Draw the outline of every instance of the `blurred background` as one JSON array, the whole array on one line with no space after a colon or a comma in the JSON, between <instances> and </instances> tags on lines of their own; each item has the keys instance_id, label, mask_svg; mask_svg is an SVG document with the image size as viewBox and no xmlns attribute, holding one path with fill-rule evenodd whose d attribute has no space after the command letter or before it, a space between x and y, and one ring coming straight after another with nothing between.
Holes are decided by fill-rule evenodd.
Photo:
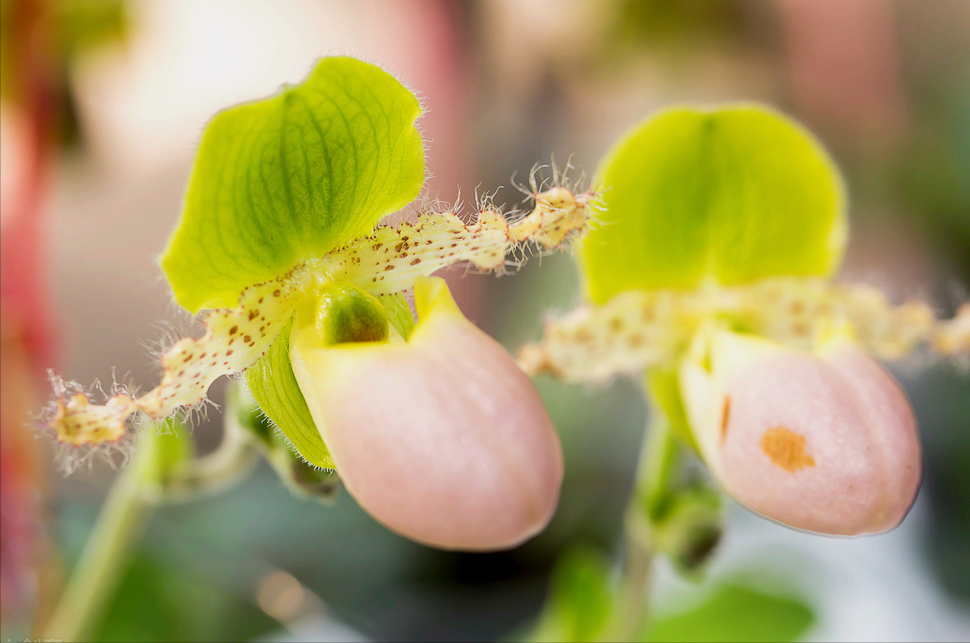
<instances>
[{"instance_id":1,"label":"blurred background","mask_svg":"<svg viewBox=\"0 0 970 643\"><path fill-rule=\"evenodd\" d=\"M350 54L381 64L419 94L427 111L419 122L428 144L429 195L474 204L476 189L514 207L522 198L509 181L554 158L591 173L616 137L652 111L677 103L767 102L807 124L836 158L850 187L852 234L842 279L879 284L896 299L924 297L947 316L968 296L970 261L970 1L913 2L878 0L484 0L478 1L2 0L2 193L2 637L25 637L29 621L46 616L84 542L116 471L99 462L66 478L55 469L52 446L23 425L47 398L46 367L86 384L126 374L144 386L157 380L150 344L167 336L166 324L191 331L192 321L174 305L155 261L177 219L196 144L207 119L221 107L270 94L283 82L299 82L320 55ZM543 603L556 559L580 544L616 556L647 411L635 381L591 389L541 379L537 382L563 438L567 472L558 513L545 533L512 552L474 555L439 552L411 543L380 527L343 492L333 508L293 497L266 466L228 493L156 511L97 632L97 640L496 640L526 633ZM904 525L886 536L838 540L796 533L731 506L726 537L705 578L685 581L661 562L655 578L656 614L673 622L665 637L751 638L739 614L789 621L791 636L808 640L967 640L970 636L970 380L965 369L914 359L891 367L913 399L924 443L924 485ZM568 254L534 260L513 277L449 275L465 314L512 349L540 335L543 316L579 304L577 273ZM716 635L675 629L721 587L740 585L748 589L703 617ZM212 413L193 433L200 452L215 448L221 433L220 415Z\"/></svg>"}]
</instances>

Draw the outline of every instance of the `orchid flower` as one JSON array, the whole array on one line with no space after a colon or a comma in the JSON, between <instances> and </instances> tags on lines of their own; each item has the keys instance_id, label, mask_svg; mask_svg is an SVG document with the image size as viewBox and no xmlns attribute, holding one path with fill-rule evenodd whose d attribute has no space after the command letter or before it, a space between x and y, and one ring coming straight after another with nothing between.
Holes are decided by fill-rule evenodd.
<instances>
[{"instance_id":1,"label":"orchid flower","mask_svg":"<svg viewBox=\"0 0 970 643\"><path fill-rule=\"evenodd\" d=\"M162 356L161 384L140 396L120 386L104 403L95 403L79 385L54 378L55 394L48 423L60 442L78 446L118 443L142 420L158 420L201 404L211 383L223 375L243 374L255 401L303 459L315 467L334 469L363 508L392 529L425 543L457 550L510 547L541 530L553 512L563 471L559 441L534 387L502 348L459 313L442 280L428 277L437 270L463 261L479 271L504 271L509 251L531 243L542 251L555 249L587 227L596 194L575 194L563 185L535 193L535 209L514 221L487 207L470 226L452 212L424 212L396 227L374 227L384 215L415 199L424 181L424 150L415 122L422 109L413 94L380 68L349 58L323 58L303 84L285 87L277 96L221 111L205 129L188 188L184 213L160 261L178 303L193 313L203 312L204 336L177 340ZM404 294L413 290L419 319L417 326Z\"/></svg>"},{"instance_id":2,"label":"orchid flower","mask_svg":"<svg viewBox=\"0 0 970 643\"><path fill-rule=\"evenodd\" d=\"M597 174L605 211L598 226L583 239L580 256L588 304L546 324L542 341L522 348L519 362L528 373L548 373L569 382L603 382L616 375L671 374L660 412L700 455L726 491L747 507L792 527L830 534L850 535L884 531L900 523L915 497L920 478L919 442L912 410L902 389L874 358L898 359L925 347L947 357L970 354L970 305L964 305L952 320L938 320L928 305L916 302L894 305L872 286L834 283L830 278L840 263L847 237L844 187L829 157L810 135L784 117L753 105L713 110L673 109L648 120L630 131L605 158Z\"/></svg>"}]
</instances>

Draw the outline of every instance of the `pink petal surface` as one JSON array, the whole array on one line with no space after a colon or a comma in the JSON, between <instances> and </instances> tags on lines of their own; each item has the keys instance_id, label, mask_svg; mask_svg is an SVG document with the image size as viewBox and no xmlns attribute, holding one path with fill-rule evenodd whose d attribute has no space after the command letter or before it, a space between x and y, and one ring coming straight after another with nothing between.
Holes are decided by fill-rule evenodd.
<instances>
[{"instance_id":1,"label":"pink petal surface","mask_svg":"<svg viewBox=\"0 0 970 643\"><path fill-rule=\"evenodd\" d=\"M348 492L378 521L404 536L442 549L491 550L513 547L539 532L549 521L556 507L563 471L560 440L532 383L499 344L454 311L435 309L423 319L407 344L361 344L314 348L304 333L290 346L295 373Z\"/></svg>"},{"instance_id":2,"label":"pink petal surface","mask_svg":"<svg viewBox=\"0 0 970 643\"><path fill-rule=\"evenodd\" d=\"M874 445L880 452L887 476L885 491L885 505L881 517L882 529L889 529L901 522L915 499L921 479L921 452L916 419L905 393L897 382L878 362L848 343L837 343L826 349L824 356L855 391L862 405L863 414L869 419Z\"/></svg>"},{"instance_id":3,"label":"pink petal surface","mask_svg":"<svg viewBox=\"0 0 970 643\"><path fill-rule=\"evenodd\" d=\"M786 349L772 350L727 338L727 333L715 340L711 357L715 383L710 389L703 452L713 472L728 493L750 509L796 528L834 535L852 535L881 532L895 527L905 516L916 495L920 478L920 452L915 419L902 389L879 364L846 340L834 342L815 355ZM744 358L746 346L752 348Z\"/></svg>"}]
</instances>

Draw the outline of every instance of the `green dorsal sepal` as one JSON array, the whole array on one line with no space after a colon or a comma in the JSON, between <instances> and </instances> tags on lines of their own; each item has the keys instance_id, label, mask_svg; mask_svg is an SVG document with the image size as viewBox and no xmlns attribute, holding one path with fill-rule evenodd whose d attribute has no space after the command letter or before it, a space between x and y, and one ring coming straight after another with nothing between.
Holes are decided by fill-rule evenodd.
<instances>
[{"instance_id":1,"label":"green dorsal sepal","mask_svg":"<svg viewBox=\"0 0 970 643\"><path fill-rule=\"evenodd\" d=\"M217 114L205 129L191 175L181 220L160 260L178 303L194 313L203 308L234 307L243 288L280 277L307 259L318 258L357 237L369 234L383 215L401 208L416 197L424 182L424 153L422 140L414 124L421 112L419 101L400 82L376 66L346 57L323 58L303 83L285 87L274 97L233 107Z\"/></svg>"},{"instance_id":2,"label":"green dorsal sepal","mask_svg":"<svg viewBox=\"0 0 970 643\"><path fill-rule=\"evenodd\" d=\"M843 182L834 164L820 144L801 126L772 110L756 105L740 105L711 110L679 108L659 113L630 130L603 159L597 172L597 182L603 192L604 211L582 244L580 255L588 298L602 304L616 294L630 290L693 289L707 281L723 285L738 285L771 277L794 276L828 276L840 265L847 234Z\"/></svg>"}]
</instances>

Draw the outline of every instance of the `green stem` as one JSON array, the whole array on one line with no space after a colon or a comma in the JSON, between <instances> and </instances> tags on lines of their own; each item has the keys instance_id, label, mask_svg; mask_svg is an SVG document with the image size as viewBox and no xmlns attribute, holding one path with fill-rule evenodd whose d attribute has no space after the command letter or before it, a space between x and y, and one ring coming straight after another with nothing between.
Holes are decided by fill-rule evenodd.
<instances>
[{"instance_id":1,"label":"green stem","mask_svg":"<svg viewBox=\"0 0 970 643\"><path fill-rule=\"evenodd\" d=\"M111 597L131 548L138 538L151 508L160 503L195 498L202 494L220 491L239 481L254 468L258 460L252 436L240 427L227 422L226 432L218 449L204 458L192 459L191 439L183 427L175 425L173 433L160 433L151 428L143 430L131 461L114 483L74 571L46 630L47 637L70 641L87 639Z\"/></svg>"},{"instance_id":2,"label":"green stem","mask_svg":"<svg viewBox=\"0 0 970 643\"><path fill-rule=\"evenodd\" d=\"M112 487L78 563L46 629L45 638L72 641L89 640L92 628L96 624L113 592L131 547L138 538L150 508L143 491L146 474L152 467L155 451L146 444L140 444L130 464L125 468Z\"/></svg>"},{"instance_id":3,"label":"green stem","mask_svg":"<svg viewBox=\"0 0 970 643\"><path fill-rule=\"evenodd\" d=\"M641 502L652 522L659 520L667 508L672 492L672 479L679 451L679 447L666 419L662 417L662 411L654 405L653 415L654 419L649 423L639 466L636 494L632 502Z\"/></svg>"},{"instance_id":4,"label":"green stem","mask_svg":"<svg viewBox=\"0 0 970 643\"><path fill-rule=\"evenodd\" d=\"M650 575L653 559L653 552L642 539L636 536L628 526L627 530L624 555L624 566L619 588L618 601L618 621L615 634L618 641L635 641L645 624L649 613Z\"/></svg>"},{"instance_id":5,"label":"green stem","mask_svg":"<svg viewBox=\"0 0 970 643\"><path fill-rule=\"evenodd\" d=\"M233 413L228 413L225 418L223 438L218 448L206 456L184 463L184 465L162 475L154 487L147 490L148 496L157 502L166 502L195 500L203 496L220 493L237 484L249 474L259 462L259 454L255 448L256 439L245 429L240 426Z\"/></svg>"},{"instance_id":6,"label":"green stem","mask_svg":"<svg viewBox=\"0 0 970 643\"><path fill-rule=\"evenodd\" d=\"M616 634L619 640L634 640L645 627L649 612L650 572L655 552L651 542L652 525L661 518L669 502L672 487L671 483L679 453L679 447L660 406L654 403L644 440L637 471L636 486L627 510L624 561L624 569L619 588L619 615Z\"/></svg>"}]
</instances>

